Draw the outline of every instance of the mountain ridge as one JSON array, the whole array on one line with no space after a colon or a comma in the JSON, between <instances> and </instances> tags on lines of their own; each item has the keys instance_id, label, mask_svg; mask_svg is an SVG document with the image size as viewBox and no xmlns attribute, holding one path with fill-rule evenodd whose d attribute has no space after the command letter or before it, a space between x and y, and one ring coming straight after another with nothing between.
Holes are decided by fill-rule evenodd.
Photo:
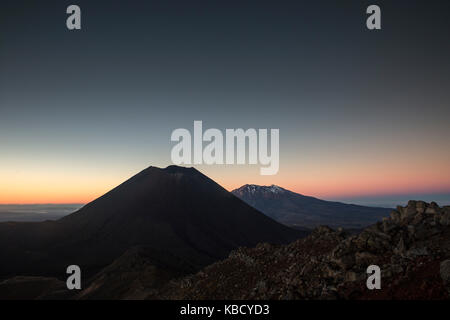
<instances>
[{"instance_id":1,"label":"mountain ridge","mask_svg":"<svg viewBox=\"0 0 450 320\"><path fill-rule=\"evenodd\" d=\"M231 191L236 196L263 213L279 222L289 226L302 227L311 229L323 225L328 225L332 227L342 227L348 229L359 229L375 222L388 215L391 209L385 208L369 207L333 201L328 201L301 194L288 190L276 185L263 186L252 184L247 184Z\"/></svg>"}]
</instances>

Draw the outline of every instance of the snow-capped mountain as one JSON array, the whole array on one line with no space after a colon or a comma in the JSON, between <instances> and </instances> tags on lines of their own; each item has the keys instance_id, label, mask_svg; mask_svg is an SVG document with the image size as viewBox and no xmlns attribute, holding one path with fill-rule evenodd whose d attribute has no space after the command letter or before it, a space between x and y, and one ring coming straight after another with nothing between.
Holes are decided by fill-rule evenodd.
<instances>
[{"instance_id":1,"label":"snow-capped mountain","mask_svg":"<svg viewBox=\"0 0 450 320\"><path fill-rule=\"evenodd\" d=\"M253 184L246 184L240 188L233 191L231 192L236 193L238 193L243 195L246 194L251 194L253 195L257 193L263 193L267 192L274 193L282 193L288 190L286 190L276 185L266 186L261 186Z\"/></svg>"},{"instance_id":2,"label":"snow-capped mountain","mask_svg":"<svg viewBox=\"0 0 450 320\"><path fill-rule=\"evenodd\" d=\"M276 185L262 186L251 184L247 184L232 191L233 194L270 217L286 225L293 226L311 228L321 225L328 225L332 227L357 228L361 228L374 223L384 217L389 215L390 209L382 208L360 206L351 204L327 201L295 193Z\"/></svg>"}]
</instances>

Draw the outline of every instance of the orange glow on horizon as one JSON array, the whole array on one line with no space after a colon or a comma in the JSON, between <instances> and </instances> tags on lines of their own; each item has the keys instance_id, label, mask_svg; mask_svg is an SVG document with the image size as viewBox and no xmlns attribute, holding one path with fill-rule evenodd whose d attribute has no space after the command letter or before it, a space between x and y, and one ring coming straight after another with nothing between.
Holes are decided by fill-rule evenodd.
<instances>
[{"instance_id":1,"label":"orange glow on horizon","mask_svg":"<svg viewBox=\"0 0 450 320\"><path fill-rule=\"evenodd\" d=\"M431 167L427 170L423 170L409 166L374 167L370 170L363 166L357 166L349 164L325 169L321 167L310 167L300 171L293 165L283 167L277 175L271 176L259 176L259 166L201 166L196 168L229 191L246 184L270 185L274 184L300 194L325 199L365 196L377 196L389 195L443 193L450 191L450 172L443 165ZM118 171L109 169L104 172L92 172L88 175L76 171L72 172L53 170L30 171L25 172L0 172L0 204L84 204L92 201L101 196L135 174L139 171Z\"/></svg>"}]
</instances>

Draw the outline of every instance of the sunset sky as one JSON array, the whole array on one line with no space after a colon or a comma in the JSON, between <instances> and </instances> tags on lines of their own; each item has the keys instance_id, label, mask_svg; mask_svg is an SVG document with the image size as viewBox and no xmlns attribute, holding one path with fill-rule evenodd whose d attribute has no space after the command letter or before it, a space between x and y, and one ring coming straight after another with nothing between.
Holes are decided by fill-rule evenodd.
<instances>
[{"instance_id":1,"label":"sunset sky","mask_svg":"<svg viewBox=\"0 0 450 320\"><path fill-rule=\"evenodd\" d=\"M313 4L293 1L189 1L2 1L0 5L0 203L87 203L148 166L170 166L171 132L178 127L193 130L193 120L202 120L204 128L280 128L280 170L276 176L259 176L259 165L197 166L199 170L230 190L247 183L268 185L275 184L300 193L328 199L406 195L450 194L450 40L450 1L376 1L382 9L382 31L370 32L365 27L365 8L374 1L317 1ZM68 31L65 25L66 6L77 3L82 9L82 31Z\"/></svg>"}]
</instances>

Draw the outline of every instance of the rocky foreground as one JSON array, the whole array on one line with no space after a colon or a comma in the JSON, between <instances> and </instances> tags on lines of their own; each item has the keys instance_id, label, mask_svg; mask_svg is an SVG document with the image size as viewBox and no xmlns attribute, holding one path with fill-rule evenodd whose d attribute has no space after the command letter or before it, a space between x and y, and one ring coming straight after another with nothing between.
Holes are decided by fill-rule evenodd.
<instances>
[{"instance_id":1,"label":"rocky foreground","mask_svg":"<svg viewBox=\"0 0 450 320\"><path fill-rule=\"evenodd\" d=\"M340 230L335 231L327 227L320 227L307 237L285 246L261 244L254 248L240 248L232 252L227 259L211 265L194 275L170 282L159 291L148 295L148 299L448 299L450 290L450 205L442 208L435 203L430 204L420 201L410 201L406 207L399 207L391 213L390 217L367 228L359 234L351 236ZM368 290L366 286L367 275L366 270L368 266L374 264L382 268L381 290Z\"/></svg>"},{"instance_id":2,"label":"rocky foreground","mask_svg":"<svg viewBox=\"0 0 450 320\"><path fill-rule=\"evenodd\" d=\"M182 271L190 268L170 255L154 254L153 249L145 248L132 248L110 265L91 278L83 282L83 290L68 291L63 280L41 277L17 277L0 282L0 299L195 299L428 299L449 299L450 287L450 206L440 207L434 203L429 204L421 201L410 201L406 207L399 207L391 213L390 217L367 228L357 235L350 235L341 230L336 231L324 226L317 228L308 236L287 245L260 244L253 248L240 248L230 253L228 258L213 264L192 275L186 276L181 270L173 270L169 266L177 265ZM378 265L381 269L381 290L369 290L365 284L368 276L366 272L368 265Z\"/></svg>"}]
</instances>

